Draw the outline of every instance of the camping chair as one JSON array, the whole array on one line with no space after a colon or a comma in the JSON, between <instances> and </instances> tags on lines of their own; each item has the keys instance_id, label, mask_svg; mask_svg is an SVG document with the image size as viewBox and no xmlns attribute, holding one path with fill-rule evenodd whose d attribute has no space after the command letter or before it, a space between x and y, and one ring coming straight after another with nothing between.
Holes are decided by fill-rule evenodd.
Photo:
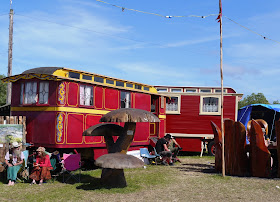
<instances>
[{"instance_id":1,"label":"camping chair","mask_svg":"<svg viewBox=\"0 0 280 202\"><path fill-rule=\"evenodd\" d=\"M75 179L76 181L80 182L81 169L81 157L79 153L77 154L63 154L63 165L64 169L63 176L63 181L64 183L68 181L71 178ZM66 180L65 178L65 174L69 174L68 178ZM76 176L76 174L78 171L78 176Z\"/></svg>"},{"instance_id":2,"label":"camping chair","mask_svg":"<svg viewBox=\"0 0 280 202\"><path fill-rule=\"evenodd\" d=\"M29 166L28 162L29 150L25 150L23 151L24 157L24 162L21 168L20 173L22 178L26 180L29 180Z\"/></svg>"},{"instance_id":3,"label":"camping chair","mask_svg":"<svg viewBox=\"0 0 280 202\"><path fill-rule=\"evenodd\" d=\"M59 155L59 152L57 155L53 154L51 155L50 160L51 165L53 169L51 170L50 170L52 178L53 183L55 179L56 181L56 178L60 175L62 167Z\"/></svg>"},{"instance_id":4,"label":"camping chair","mask_svg":"<svg viewBox=\"0 0 280 202\"><path fill-rule=\"evenodd\" d=\"M140 156L145 159L147 159L150 164L155 164L153 163L157 164L156 160L157 156L155 155L151 155L148 150L147 148L140 148ZM151 160L154 160L154 162L151 162Z\"/></svg>"}]
</instances>

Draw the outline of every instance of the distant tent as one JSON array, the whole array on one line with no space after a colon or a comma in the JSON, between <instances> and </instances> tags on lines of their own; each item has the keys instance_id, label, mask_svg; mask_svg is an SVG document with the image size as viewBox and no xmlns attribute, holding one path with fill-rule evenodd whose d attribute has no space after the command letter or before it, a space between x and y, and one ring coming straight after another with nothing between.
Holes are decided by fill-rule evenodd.
<instances>
[{"instance_id":1,"label":"distant tent","mask_svg":"<svg viewBox=\"0 0 280 202\"><path fill-rule=\"evenodd\" d=\"M275 104L271 105L265 104L253 104L240 108L238 111L238 116L237 120L244 124L246 128L249 120L256 119L261 119L265 120L268 124L268 136L271 140L275 140L275 124L274 126L275 120L280 120L280 104Z\"/></svg>"}]
</instances>

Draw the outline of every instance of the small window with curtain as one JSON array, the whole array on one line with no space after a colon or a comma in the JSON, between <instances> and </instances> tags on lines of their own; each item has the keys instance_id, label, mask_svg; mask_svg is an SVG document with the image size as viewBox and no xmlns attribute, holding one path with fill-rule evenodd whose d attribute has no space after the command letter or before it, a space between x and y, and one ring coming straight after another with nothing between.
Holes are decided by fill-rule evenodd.
<instances>
[{"instance_id":1,"label":"small window with curtain","mask_svg":"<svg viewBox=\"0 0 280 202\"><path fill-rule=\"evenodd\" d=\"M37 102L38 97L37 92L37 82L26 82L24 86L23 93L24 95L23 104L36 104Z\"/></svg>"},{"instance_id":2,"label":"small window with curtain","mask_svg":"<svg viewBox=\"0 0 280 202\"><path fill-rule=\"evenodd\" d=\"M173 97L166 97L166 114L180 114L180 96L175 96Z\"/></svg>"},{"instance_id":3,"label":"small window with curtain","mask_svg":"<svg viewBox=\"0 0 280 202\"><path fill-rule=\"evenodd\" d=\"M84 85L80 85L80 105L89 106L93 106L93 87L91 86Z\"/></svg>"},{"instance_id":4,"label":"small window with curtain","mask_svg":"<svg viewBox=\"0 0 280 202\"><path fill-rule=\"evenodd\" d=\"M221 103L220 96L201 96L200 99L200 114L203 115L218 115L222 114L220 112Z\"/></svg>"},{"instance_id":5,"label":"small window with curtain","mask_svg":"<svg viewBox=\"0 0 280 202\"><path fill-rule=\"evenodd\" d=\"M49 90L49 82L40 82L39 85L39 104L48 104Z\"/></svg>"},{"instance_id":6,"label":"small window with curtain","mask_svg":"<svg viewBox=\"0 0 280 202\"><path fill-rule=\"evenodd\" d=\"M131 93L126 91L121 91L120 94L121 94L120 98L121 96L120 104L121 104L120 108L130 108L131 106Z\"/></svg>"}]
</instances>

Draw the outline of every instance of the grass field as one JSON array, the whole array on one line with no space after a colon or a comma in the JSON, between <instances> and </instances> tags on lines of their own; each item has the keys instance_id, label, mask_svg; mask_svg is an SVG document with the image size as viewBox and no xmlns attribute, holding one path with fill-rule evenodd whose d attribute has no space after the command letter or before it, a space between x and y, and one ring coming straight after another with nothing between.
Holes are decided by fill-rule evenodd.
<instances>
[{"instance_id":1,"label":"grass field","mask_svg":"<svg viewBox=\"0 0 280 202\"><path fill-rule=\"evenodd\" d=\"M29 183L18 183L13 187L9 187L0 182L0 200L3 201L93 201L280 201L280 183L279 179L266 179L256 178L234 177L227 176L223 177L215 172L213 168L214 164L214 157L201 157L194 156L190 157L181 157L182 163L176 163L175 166L149 166L145 169L130 169L124 170L128 185L126 188L120 188L106 189L100 185L100 179L101 171L100 169L89 171L82 171L82 183L63 184L60 179L51 182L45 183L41 186L37 185L30 186Z\"/></svg>"}]
</instances>

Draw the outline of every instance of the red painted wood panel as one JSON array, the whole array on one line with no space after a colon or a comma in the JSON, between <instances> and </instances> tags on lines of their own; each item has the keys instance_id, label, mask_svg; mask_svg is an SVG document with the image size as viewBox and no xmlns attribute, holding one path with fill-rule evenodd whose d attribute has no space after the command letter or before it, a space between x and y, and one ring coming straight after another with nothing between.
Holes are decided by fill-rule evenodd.
<instances>
[{"instance_id":1,"label":"red painted wood panel","mask_svg":"<svg viewBox=\"0 0 280 202\"><path fill-rule=\"evenodd\" d=\"M105 105L105 109L118 109L120 104L119 103L119 91L114 89L109 88L105 88L104 93L105 91L105 101L104 99Z\"/></svg>"},{"instance_id":2,"label":"red painted wood panel","mask_svg":"<svg viewBox=\"0 0 280 202\"><path fill-rule=\"evenodd\" d=\"M11 99L11 105L12 107L20 105L20 99L21 83L19 82L14 82L16 83L12 83L12 95L10 96L14 99Z\"/></svg>"},{"instance_id":3,"label":"red painted wood panel","mask_svg":"<svg viewBox=\"0 0 280 202\"><path fill-rule=\"evenodd\" d=\"M167 114L166 131L168 133L174 133L197 134L213 134L210 124L210 120L214 122L220 127L220 115L199 115L199 110L200 96L185 96L181 95L181 114L177 114L173 115L171 114ZM229 118L235 120L235 96L224 96L224 118Z\"/></svg>"},{"instance_id":4,"label":"red painted wood panel","mask_svg":"<svg viewBox=\"0 0 280 202\"><path fill-rule=\"evenodd\" d=\"M81 114L68 113L66 116L67 117L66 128L66 143L69 144L80 144L84 141L83 140L82 134L84 130L83 127L83 122L84 116Z\"/></svg>"},{"instance_id":5,"label":"red painted wood panel","mask_svg":"<svg viewBox=\"0 0 280 202\"><path fill-rule=\"evenodd\" d=\"M135 97L134 104L135 102L134 108L140 109L148 111L152 110L151 109L151 96L149 94L135 93Z\"/></svg>"},{"instance_id":6,"label":"red painted wood panel","mask_svg":"<svg viewBox=\"0 0 280 202\"><path fill-rule=\"evenodd\" d=\"M94 89L94 104L95 108L100 109L104 108L103 107L103 88L98 86L95 86Z\"/></svg>"},{"instance_id":7,"label":"red painted wood panel","mask_svg":"<svg viewBox=\"0 0 280 202\"><path fill-rule=\"evenodd\" d=\"M149 130L150 126L149 123L145 122L138 122L137 124L136 122L136 127L134 139L134 142L146 142L147 144L149 137Z\"/></svg>"},{"instance_id":8,"label":"red painted wood panel","mask_svg":"<svg viewBox=\"0 0 280 202\"><path fill-rule=\"evenodd\" d=\"M159 99L159 113L161 114L165 114L166 104L166 98L162 96L160 96ZM164 105L163 109L162 107L162 101Z\"/></svg>"},{"instance_id":9,"label":"red painted wood panel","mask_svg":"<svg viewBox=\"0 0 280 202\"><path fill-rule=\"evenodd\" d=\"M159 135L158 133L159 137L164 137L165 133L167 132L166 129L166 119L160 119L159 128Z\"/></svg>"},{"instance_id":10,"label":"red painted wood panel","mask_svg":"<svg viewBox=\"0 0 280 202\"><path fill-rule=\"evenodd\" d=\"M85 118L85 130L92 126L100 123L99 121L102 116L103 115L86 115ZM88 144L94 144L101 143L102 141L102 137L100 136L84 136L85 143Z\"/></svg>"},{"instance_id":11,"label":"red painted wood panel","mask_svg":"<svg viewBox=\"0 0 280 202\"><path fill-rule=\"evenodd\" d=\"M48 102L49 100L48 104L52 106L55 106L56 104L56 95L57 83L53 81L48 81L49 83L49 98Z\"/></svg>"},{"instance_id":12,"label":"red painted wood panel","mask_svg":"<svg viewBox=\"0 0 280 202\"><path fill-rule=\"evenodd\" d=\"M181 147L182 147L182 151L199 152L201 151L201 139L199 138L184 138L176 137L176 140Z\"/></svg>"},{"instance_id":13,"label":"red painted wood panel","mask_svg":"<svg viewBox=\"0 0 280 202\"><path fill-rule=\"evenodd\" d=\"M79 92L79 85L76 83L70 83L72 82L68 83L68 97L67 95L68 101L68 105L73 107L77 107L78 106Z\"/></svg>"},{"instance_id":14,"label":"red painted wood panel","mask_svg":"<svg viewBox=\"0 0 280 202\"><path fill-rule=\"evenodd\" d=\"M56 118L55 116L55 112L28 112L26 113L27 117L27 130L28 134L27 138L27 142L31 142L35 144L54 144L55 141L54 136L55 138L54 132L55 134L55 122Z\"/></svg>"}]
</instances>

